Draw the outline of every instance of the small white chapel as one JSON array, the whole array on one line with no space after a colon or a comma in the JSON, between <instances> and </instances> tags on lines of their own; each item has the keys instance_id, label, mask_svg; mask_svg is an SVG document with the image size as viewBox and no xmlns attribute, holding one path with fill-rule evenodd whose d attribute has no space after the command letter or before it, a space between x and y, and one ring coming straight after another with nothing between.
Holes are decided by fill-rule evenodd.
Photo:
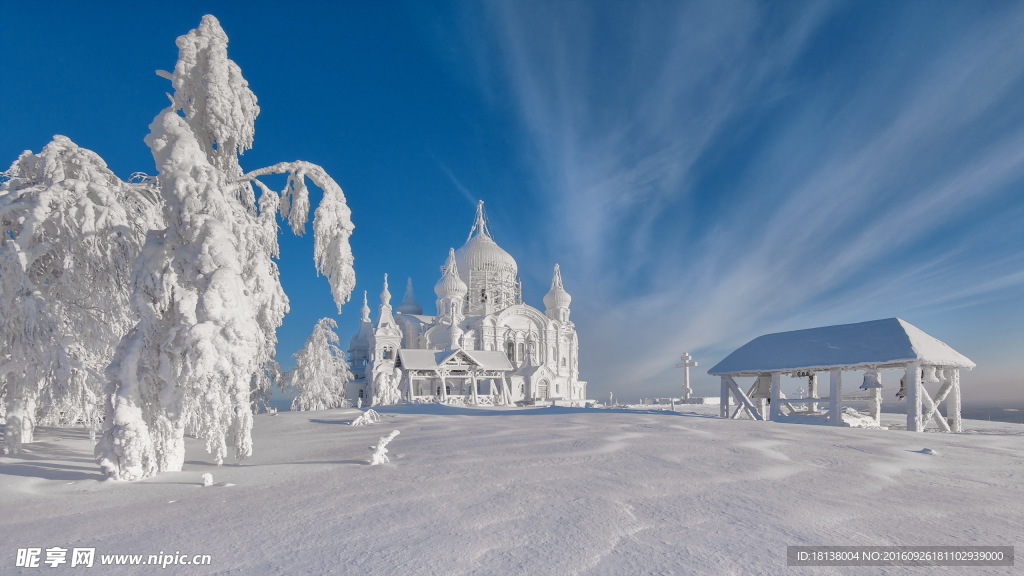
<instances>
[{"instance_id":1,"label":"small white chapel","mask_svg":"<svg viewBox=\"0 0 1024 576\"><path fill-rule=\"evenodd\" d=\"M387 274L384 278L377 321L372 321L365 291L360 327L350 341L349 356L354 379L347 387L349 400L370 405L392 404L402 400L497 405L528 404L582 405L586 398L587 383L579 378L577 332L569 318L571 298L564 288L559 266L555 263L550 290L543 298L544 312L524 303L516 260L494 241L480 200L467 241L459 250L450 249L435 288L437 315L425 315L414 294L412 280L408 280L404 297L397 309L392 309Z\"/></svg>"}]
</instances>

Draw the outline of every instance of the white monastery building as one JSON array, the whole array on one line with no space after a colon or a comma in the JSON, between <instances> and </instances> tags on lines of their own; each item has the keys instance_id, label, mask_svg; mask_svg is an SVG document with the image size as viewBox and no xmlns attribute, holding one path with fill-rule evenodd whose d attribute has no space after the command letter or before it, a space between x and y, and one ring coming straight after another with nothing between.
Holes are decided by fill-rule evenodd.
<instances>
[{"instance_id":1,"label":"white monastery building","mask_svg":"<svg viewBox=\"0 0 1024 576\"><path fill-rule=\"evenodd\" d=\"M544 312L524 303L516 260L496 243L490 233L481 200L466 243L459 250L450 249L435 288L437 315L425 315L417 302L409 279L403 301L393 310L386 274L376 323L371 320L365 292L360 328L350 341L350 362L355 378L347 387L350 399L372 405L393 403L399 400L479 404L582 404L586 397L586 382L579 379L577 332L569 318L571 298L563 286L559 266L555 264L550 291L543 298Z\"/></svg>"}]
</instances>

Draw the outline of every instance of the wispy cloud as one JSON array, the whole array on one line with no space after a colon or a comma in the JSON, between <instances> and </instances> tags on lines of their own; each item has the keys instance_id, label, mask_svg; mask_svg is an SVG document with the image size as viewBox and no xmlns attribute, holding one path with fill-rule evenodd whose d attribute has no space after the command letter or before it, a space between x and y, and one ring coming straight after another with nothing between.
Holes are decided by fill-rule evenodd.
<instances>
[{"instance_id":1,"label":"wispy cloud","mask_svg":"<svg viewBox=\"0 0 1024 576\"><path fill-rule=\"evenodd\" d=\"M523 128L524 144L550 210L548 234L570 253L561 257L580 293L577 315L592 371L608 382L654 382L683 349L721 352L765 331L877 317L1021 287L1024 259L1019 232L1007 247L991 241L997 206L1024 183L1024 114L1018 111L1024 85L1024 9L1011 5L979 14L922 17L913 6L860 17L875 24L839 40L832 38L850 9L830 2L771 9L760 3L718 2L687 4L499 3L489 13L498 31L496 43Z\"/></svg>"},{"instance_id":2,"label":"wispy cloud","mask_svg":"<svg viewBox=\"0 0 1024 576\"><path fill-rule=\"evenodd\" d=\"M445 175L459 193L467 200L470 205L475 207L478 199L476 195L464 185L462 181L454 174L446 164L435 158L439 168Z\"/></svg>"}]
</instances>

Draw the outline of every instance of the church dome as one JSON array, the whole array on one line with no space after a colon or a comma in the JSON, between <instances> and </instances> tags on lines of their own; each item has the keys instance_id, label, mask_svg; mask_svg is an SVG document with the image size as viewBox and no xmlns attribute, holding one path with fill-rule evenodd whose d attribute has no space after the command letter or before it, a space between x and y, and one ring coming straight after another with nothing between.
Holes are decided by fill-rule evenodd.
<instances>
[{"instance_id":1,"label":"church dome","mask_svg":"<svg viewBox=\"0 0 1024 576\"><path fill-rule=\"evenodd\" d=\"M571 296L563 288L559 265L555 264L554 273L551 287L549 291L543 298L543 303L547 309L569 308L571 301Z\"/></svg>"},{"instance_id":2,"label":"church dome","mask_svg":"<svg viewBox=\"0 0 1024 576\"><path fill-rule=\"evenodd\" d=\"M403 300L397 309L398 313L410 315L421 315L423 312L422 308L415 299L411 278L408 278L406 291Z\"/></svg>"},{"instance_id":3,"label":"church dome","mask_svg":"<svg viewBox=\"0 0 1024 576\"><path fill-rule=\"evenodd\" d=\"M478 205L476 219L466 243L456 252L456 260L460 276L466 281L476 277L493 276L512 282L516 278L518 270L517 263L513 257L499 246L495 242L491 236L483 212L483 205L482 200Z\"/></svg>"},{"instance_id":4,"label":"church dome","mask_svg":"<svg viewBox=\"0 0 1024 576\"><path fill-rule=\"evenodd\" d=\"M450 249L449 255L445 265L442 268L442 276L435 286L435 293L439 299L461 299L467 294L468 288L465 282L459 277L454 250Z\"/></svg>"},{"instance_id":5,"label":"church dome","mask_svg":"<svg viewBox=\"0 0 1024 576\"><path fill-rule=\"evenodd\" d=\"M489 235L479 234L472 238L461 248L456 252L457 264L462 277L472 277L484 273L496 273L500 276L514 279L517 274L517 264L513 257L495 243Z\"/></svg>"}]
</instances>

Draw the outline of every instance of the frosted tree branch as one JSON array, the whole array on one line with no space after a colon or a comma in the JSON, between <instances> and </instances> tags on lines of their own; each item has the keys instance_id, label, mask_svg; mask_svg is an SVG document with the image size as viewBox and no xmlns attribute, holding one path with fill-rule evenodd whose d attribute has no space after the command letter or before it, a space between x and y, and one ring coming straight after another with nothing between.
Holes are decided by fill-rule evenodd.
<instances>
[{"instance_id":1,"label":"frosted tree branch","mask_svg":"<svg viewBox=\"0 0 1024 576\"><path fill-rule=\"evenodd\" d=\"M289 178L285 189L281 194L280 210L283 217L287 218L294 232L300 235L304 228L310 204L304 180L307 177L324 192L323 198L314 213L314 256L317 272L327 277L339 314L343 305L348 302L355 285L354 260L349 241L354 228L343 190L337 183L321 166L305 161L294 161L280 163L244 174L236 181L243 182L257 181L259 177L272 174L288 174ZM270 190L260 183L261 188L265 193Z\"/></svg>"}]
</instances>

